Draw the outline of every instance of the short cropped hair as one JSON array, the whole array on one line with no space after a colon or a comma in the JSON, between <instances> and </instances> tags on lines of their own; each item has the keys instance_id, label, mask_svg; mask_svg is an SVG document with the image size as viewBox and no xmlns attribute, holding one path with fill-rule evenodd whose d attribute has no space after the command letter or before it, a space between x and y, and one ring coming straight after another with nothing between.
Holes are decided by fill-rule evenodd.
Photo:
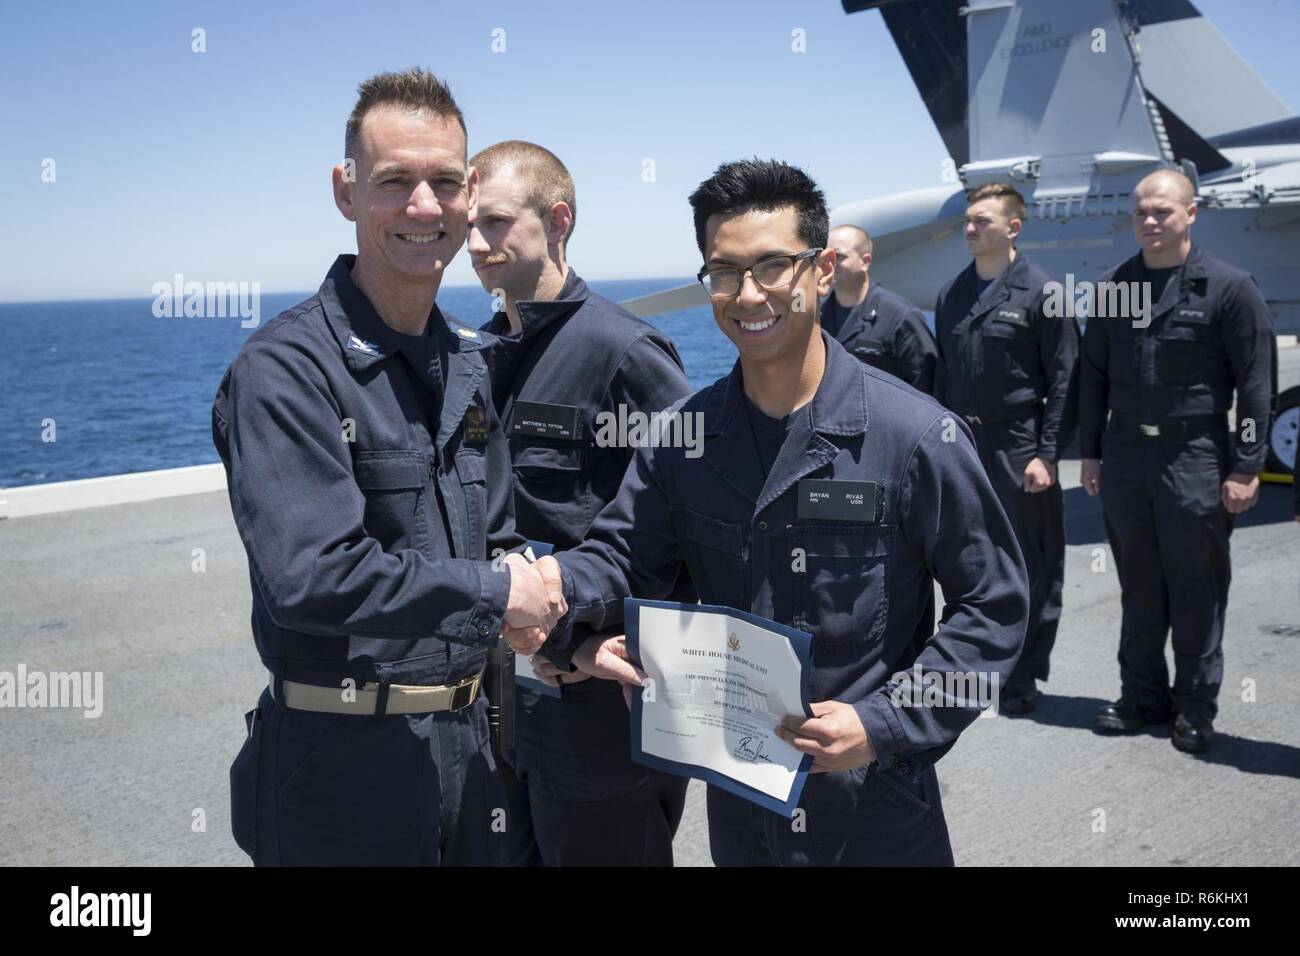
<instances>
[{"instance_id":1,"label":"short cropped hair","mask_svg":"<svg viewBox=\"0 0 1300 956\"><path fill-rule=\"evenodd\" d=\"M789 206L797 212L797 233L800 240L812 247L826 248L829 218L824 195L813 180L799 168L780 161L754 159L724 163L692 193L689 200L694 212L695 231L701 255L705 255L705 227L710 216L742 214L751 211L770 211Z\"/></svg>"},{"instance_id":2,"label":"short cropped hair","mask_svg":"<svg viewBox=\"0 0 1300 956\"><path fill-rule=\"evenodd\" d=\"M1013 186L1007 183L994 182L981 185L968 191L965 198L968 206L977 202L988 199L997 198L1002 199L1004 211L1012 218L1018 219L1024 222L1028 213L1025 201L1021 193Z\"/></svg>"},{"instance_id":3,"label":"short cropped hair","mask_svg":"<svg viewBox=\"0 0 1300 956\"><path fill-rule=\"evenodd\" d=\"M525 183L525 202L544 222L549 216L550 210L556 203L563 202L569 207L572 217L569 233L563 238L566 244L576 225L576 195L573 180L565 165L550 151L534 143L516 140L508 140L489 146L473 156L468 164L477 170L481 183L501 170L510 169Z\"/></svg>"},{"instance_id":4,"label":"short cropped hair","mask_svg":"<svg viewBox=\"0 0 1300 956\"><path fill-rule=\"evenodd\" d=\"M1134 186L1134 194L1146 183L1155 181L1172 182L1175 187L1178 201L1186 205L1190 205L1196 202L1196 189L1190 178L1178 168L1166 167L1146 175Z\"/></svg>"},{"instance_id":5,"label":"short cropped hair","mask_svg":"<svg viewBox=\"0 0 1300 956\"><path fill-rule=\"evenodd\" d=\"M845 229L852 230L860 236L859 243L863 254L872 254L873 250L873 242L869 233L864 229L859 226L851 224L843 224L833 227L829 232L833 232L838 229Z\"/></svg>"},{"instance_id":6,"label":"short cropped hair","mask_svg":"<svg viewBox=\"0 0 1300 956\"><path fill-rule=\"evenodd\" d=\"M360 130L365 116L370 110L383 106L396 106L418 113L426 113L455 119L467 138L467 133L463 115L446 84L429 71L419 68L411 68L403 71L380 73L364 81L358 88L358 99L347 122L345 136L345 158L358 158L360 146Z\"/></svg>"}]
</instances>

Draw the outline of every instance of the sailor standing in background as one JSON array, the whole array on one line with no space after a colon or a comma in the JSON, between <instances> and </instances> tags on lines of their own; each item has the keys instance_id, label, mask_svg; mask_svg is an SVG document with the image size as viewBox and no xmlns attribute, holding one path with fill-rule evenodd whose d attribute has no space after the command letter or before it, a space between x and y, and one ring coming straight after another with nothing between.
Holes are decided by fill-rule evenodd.
<instances>
[{"instance_id":1,"label":"sailor standing in background","mask_svg":"<svg viewBox=\"0 0 1300 956\"><path fill-rule=\"evenodd\" d=\"M1190 232L1197 210L1192 183L1180 171L1162 170L1144 177L1133 191L1133 227L1141 251L1101 279L1135 288L1149 282L1148 315L1093 315L1087 323L1080 377L1081 484L1090 496L1099 495L1122 590L1122 619L1119 655L1122 697L1098 711L1098 730L1129 734L1175 716L1171 742L1182 751L1197 753L1210 749L1223 670L1222 639L1231 574L1229 540L1234 518L1254 505L1258 496L1258 474L1266 459L1276 340L1272 318L1252 276L1193 245ZM1174 683L1170 688L1164 645L1171 630L1175 665ZM1236 390L1236 436L1229 431L1227 417Z\"/></svg>"},{"instance_id":2,"label":"sailor standing in background","mask_svg":"<svg viewBox=\"0 0 1300 956\"><path fill-rule=\"evenodd\" d=\"M485 327L496 340L489 354L494 401L509 439L518 529L528 538L562 549L581 543L593 518L617 491L634 449L597 443L599 416L658 412L691 392L677 351L666 335L589 289L567 262L566 249L576 218L575 186L567 169L550 151L531 143L506 140L477 153L470 162L480 176L477 212L467 245L483 287L497 296L502 308ZM672 865L672 840L684 809L686 780L633 764L629 756L630 719L619 682L559 671L539 657L533 665L546 681L559 687L559 699L518 687L514 767L500 767L508 795L508 863L515 865ZM695 600L687 584L674 598Z\"/></svg>"},{"instance_id":3,"label":"sailor standing in background","mask_svg":"<svg viewBox=\"0 0 1300 956\"><path fill-rule=\"evenodd\" d=\"M1072 439L1079 335L1074 317L1047 315L1043 307L1051 277L1014 248L1027 213L1022 195L1009 184L990 183L968 192L963 232L974 261L941 289L934 312L941 357L936 397L970 423L978 452L1016 532L1029 573L1031 608L1024 648L1017 666L1001 693L1001 709L1009 714L1033 711L1039 696L1035 681L1047 679L1061 611L1065 548L1063 495L1057 478L1057 462Z\"/></svg>"},{"instance_id":4,"label":"sailor standing in background","mask_svg":"<svg viewBox=\"0 0 1300 956\"><path fill-rule=\"evenodd\" d=\"M829 232L828 246L836 252L835 270L831 292L822 303L820 314L821 326L863 362L897 377L923 392L932 395L938 357L937 345L921 311L910 302L872 281L869 276L872 254L872 240L864 230L852 225L836 227Z\"/></svg>"}]
</instances>

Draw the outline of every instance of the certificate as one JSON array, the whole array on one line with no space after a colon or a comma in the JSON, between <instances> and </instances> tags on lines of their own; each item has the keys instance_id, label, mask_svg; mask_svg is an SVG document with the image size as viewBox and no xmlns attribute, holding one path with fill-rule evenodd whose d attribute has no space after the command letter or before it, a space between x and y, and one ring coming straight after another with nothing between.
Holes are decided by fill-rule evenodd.
<instances>
[{"instance_id":1,"label":"certificate","mask_svg":"<svg viewBox=\"0 0 1300 956\"><path fill-rule=\"evenodd\" d=\"M803 714L810 718L811 634L731 608L627 598L624 613L629 654L653 682L633 697L631 739L633 761L672 774L698 778L787 817L793 817L812 759L776 736L774 730L785 716Z\"/></svg>"}]
</instances>

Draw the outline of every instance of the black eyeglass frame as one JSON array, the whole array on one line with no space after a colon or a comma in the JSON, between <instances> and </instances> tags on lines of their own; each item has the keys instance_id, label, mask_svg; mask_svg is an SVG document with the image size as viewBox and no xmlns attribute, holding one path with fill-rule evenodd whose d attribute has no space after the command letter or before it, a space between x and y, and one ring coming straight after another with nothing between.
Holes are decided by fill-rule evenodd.
<instances>
[{"instance_id":1,"label":"black eyeglass frame","mask_svg":"<svg viewBox=\"0 0 1300 956\"><path fill-rule=\"evenodd\" d=\"M734 266L724 266L712 269L705 265L697 273L696 278L711 297L722 298L729 298L740 294L743 289L746 275L752 276L757 285L767 291L773 291L790 284L794 279L800 261L812 258L824 251L824 247L812 247L796 254L784 254L766 257L757 261L742 269ZM779 259L790 259L793 272L790 279L770 286L762 283L754 272L760 265ZM705 282L705 276L717 272L739 272L740 278L736 292L730 294L714 293Z\"/></svg>"}]
</instances>

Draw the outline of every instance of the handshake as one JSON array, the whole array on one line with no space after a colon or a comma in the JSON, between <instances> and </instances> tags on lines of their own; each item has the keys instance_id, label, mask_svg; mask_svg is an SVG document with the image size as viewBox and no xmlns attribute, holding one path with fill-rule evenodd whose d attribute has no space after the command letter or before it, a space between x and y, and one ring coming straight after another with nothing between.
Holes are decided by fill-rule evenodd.
<instances>
[{"instance_id":1,"label":"handshake","mask_svg":"<svg viewBox=\"0 0 1300 956\"><path fill-rule=\"evenodd\" d=\"M548 555L531 564L520 554L512 553L505 556L505 563L510 567L511 581L507 607L502 620L501 634L515 653L530 656L539 650L558 621L567 611L567 604L564 600L560 565L552 556Z\"/></svg>"}]
</instances>

